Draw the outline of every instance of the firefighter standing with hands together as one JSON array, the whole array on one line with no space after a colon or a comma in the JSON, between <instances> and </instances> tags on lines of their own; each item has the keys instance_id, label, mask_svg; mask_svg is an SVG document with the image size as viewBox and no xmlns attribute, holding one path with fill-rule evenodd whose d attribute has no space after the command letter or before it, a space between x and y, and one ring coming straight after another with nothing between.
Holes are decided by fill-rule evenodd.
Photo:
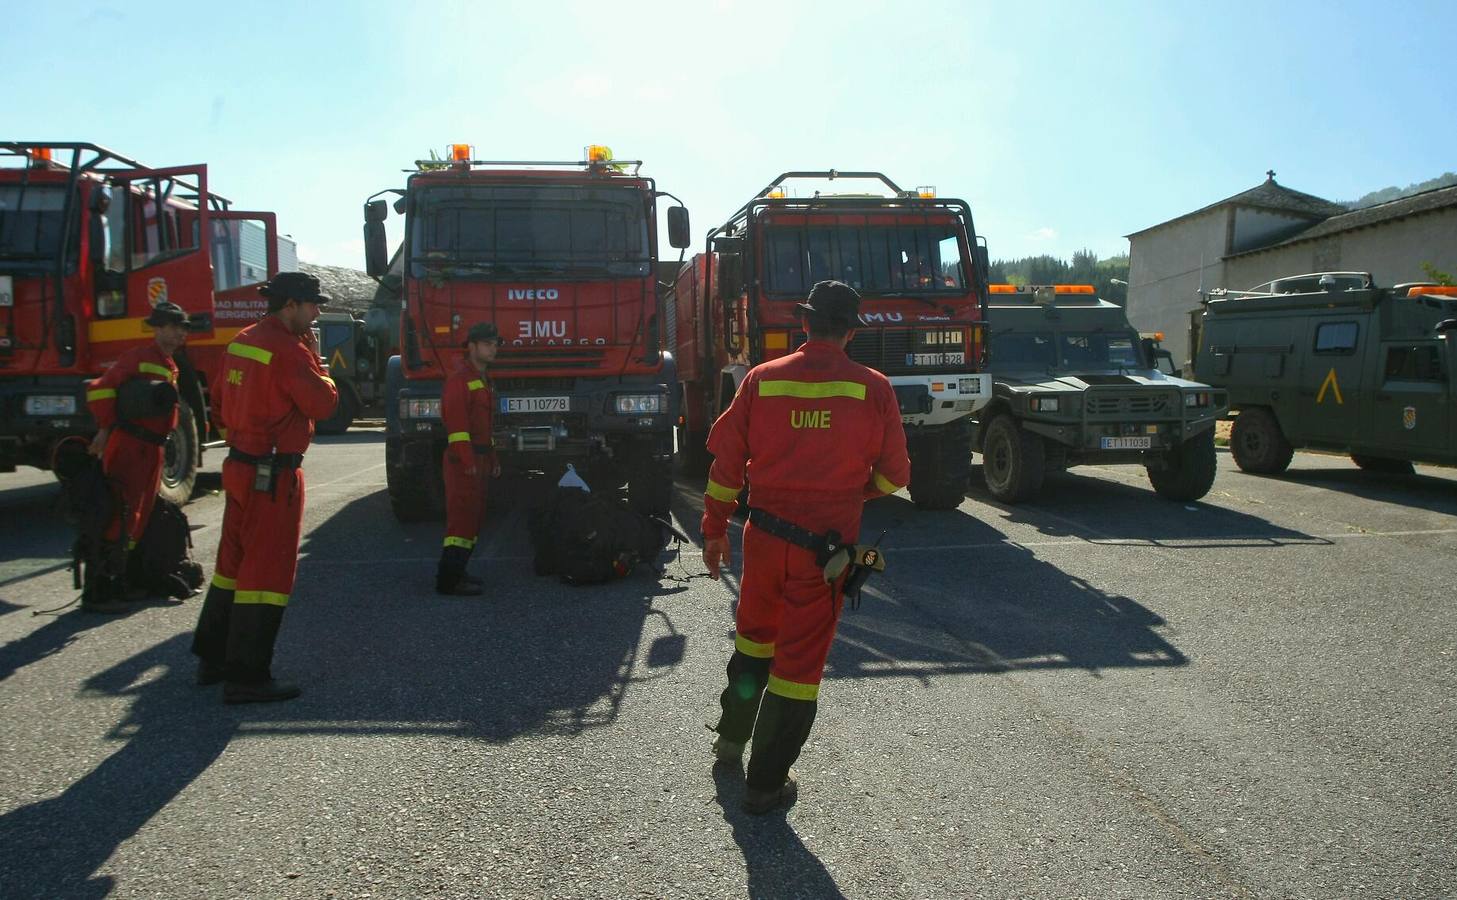
<instances>
[{"instance_id":1,"label":"firefighter standing with hands together","mask_svg":"<svg viewBox=\"0 0 1457 900\"><path fill-rule=\"evenodd\" d=\"M227 348L213 384L214 413L231 448L222 469L226 503L215 573L196 628L192 650L200 659L198 683L224 682L224 701L230 703L279 701L297 697L300 688L273 680L271 666L274 644L294 584L305 497L302 458L314 434L314 420L331 415L338 399L335 384L322 370L312 326L329 297L321 292L317 278L301 272L283 272L258 289L268 302L268 314L259 322L242 330Z\"/></svg>"},{"instance_id":2,"label":"firefighter standing with hands together","mask_svg":"<svg viewBox=\"0 0 1457 900\"><path fill-rule=\"evenodd\" d=\"M103 472L114 485L121 505L104 536L109 545L125 541L125 551L133 549L145 530L160 486L166 440L178 422L178 368L172 356L186 344L189 318L181 306L162 300L143 321L154 330L154 341L126 351L102 376L89 384L85 399L100 428L88 448L93 455L101 457ZM123 554L115 553L103 573L88 565L81 603L83 610L106 613L123 611L126 588L120 560Z\"/></svg>"},{"instance_id":3,"label":"firefighter standing with hands together","mask_svg":"<svg viewBox=\"0 0 1457 900\"><path fill-rule=\"evenodd\" d=\"M447 508L446 534L437 571L436 590L440 594L460 596L481 596L483 581L467 573L467 564L476 544L484 515L490 480L500 475L500 466L495 453L492 434L495 396L487 371L503 342L494 323L475 323L467 333L465 357L445 382L441 403L441 416L447 435L447 446L442 464Z\"/></svg>"},{"instance_id":4,"label":"firefighter standing with hands together","mask_svg":"<svg viewBox=\"0 0 1457 900\"><path fill-rule=\"evenodd\" d=\"M758 815L793 800L797 786L790 769L808 737L815 716L822 672L838 622L846 573L825 566L827 552L856 542L865 499L899 490L909 482L910 467L897 399L886 376L850 360L844 349L858 321L859 295L844 282L820 281L800 308L808 339L797 351L749 370L732 403L712 428L706 445L714 457L705 497L703 560L714 579L729 556L727 524L747 478L752 484L750 517L743 530L743 561L734 650L727 667L728 683L720 698L722 710L713 747L718 763L738 765L752 737L744 809Z\"/></svg>"}]
</instances>

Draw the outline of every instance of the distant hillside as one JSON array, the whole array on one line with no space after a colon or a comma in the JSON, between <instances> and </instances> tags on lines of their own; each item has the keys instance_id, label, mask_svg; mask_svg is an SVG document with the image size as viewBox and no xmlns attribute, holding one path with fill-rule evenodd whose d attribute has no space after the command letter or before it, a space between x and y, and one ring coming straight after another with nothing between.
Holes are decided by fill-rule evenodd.
<instances>
[{"instance_id":1,"label":"distant hillside","mask_svg":"<svg viewBox=\"0 0 1457 900\"><path fill-rule=\"evenodd\" d=\"M1409 185L1404 188L1393 186L1369 193L1356 200L1342 203L1350 209L1359 209L1398 199L1425 191L1457 184L1457 173L1445 172L1441 176L1419 183Z\"/></svg>"}]
</instances>

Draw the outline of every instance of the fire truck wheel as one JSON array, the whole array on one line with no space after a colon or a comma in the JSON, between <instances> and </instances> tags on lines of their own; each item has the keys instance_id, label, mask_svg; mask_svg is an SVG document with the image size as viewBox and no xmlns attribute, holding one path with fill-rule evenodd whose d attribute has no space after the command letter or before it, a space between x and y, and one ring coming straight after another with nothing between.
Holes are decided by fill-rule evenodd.
<instances>
[{"instance_id":1,"label":"fire truck wheel","mask_svg":"<svg viewBox=\"0 0 1457 900\"><path fill-rule=\"evenodd\" d=\"M628 504L636 511L650 515L667 516L670 510L674 482L671 466L654 464L637 468L630 474L628 482Z\"/></svg>"},{"instance_id":2,"label":"fire truck wheel","mask_svg":"<svg viewBox=\"0 0 1457 900\"><path fill-rule=\"evenodd\" d=\"M1414 466L1410 461L1406 460L1370 456L1352 453L1351 460L1364 471L1381 474L1412 475L1415 471Z\"/></svg>"},{"instance_id":3,"label":"fire truck wheel","mask_svg":"<svg viewBox=\"0 0 1457 900\"><path fill-rule=\"evenodd\" d=\"M190 500L196 478L199 459L197 433L190 407L181 403L177 425L169 435L164 450L164 464L158 491L159 496L179 505L184 505Z\"/></svg>"},{"instance_id":4,"label":"fire truck wheel","mask_svg":"<svg viewBox=\"0 0 1457 900\"><path fill-rule=\"evenodd\" d=\"M1163 467L1147 467L1148 477L1158 495L1163 499L1179 502L1188 502L1200 499L1211 489L1217 473L1217 459L1212 428L1165 454Z\"/></svg>"},{"instance_id":5,"label":"fire truck wheel","mask_svg":"<svg viewBox=\"0 0 1457 900\"><path fill-rule=\"evenodd\" d=\"M1293 449L1284 434L1275 416L1269 409L1262 407L1251 407L1242 410L1235 418L1230 441L1231 453L1236 463L1242 471L1255 474L1278 474L1288 468L1293 456Z\"/></svg>"},{"instance_id":6,"label":"fire truck wheel","mask_svg":"<svg viewBox=\"0 0 1457 900\"><path fill-rule=\"evenodd\" d=\"M693 431L679 425L675 430L676 445L675 462L678 469L682 474L689 476L706 476L713 460L706 448L707 433L700 431Z\"/></svg>"},{"instance_id":7,"label":"fire truck wheel","mask_svg":"<svg viewBox=\"0 0 1457 900\"><path fill-rule=\"evenodd\" d=\"M387 489L392 512L398 521L407 523L429 521L441 518L443 514L443 488L435 488L441 478L438 467L427 464L414 468L407 468L402 461L406 458L398 440L393 440L386 443L386 467ZM436 490L442 491L439 499L435 494Z\"/></svg>"},{"instance_id":8,"label":"fire truck wheel","mask_svg":"<svg viewBox=\"0 0 1457 900\"><path fill-rule=\"evenodd\" d=\"M332 435L343 434L351 427L359 408L359 402L352 386L345 382L339 384L339 398L333 415L329 418L316 423L316 432L325 435Z\"/></svg>"},{"instance_id":9,"label":"fire truck wheel","mask_svg":"<svg viewBox=\"0 0 1457 900\"><path fill-rule=\"evenodd\" d=\"M1045 448L1041 438L1022 429L1013 417L1003 414L995 417L987 428L983 448L983 474L989 492L999 501L1012 504L1028 498L1040 489L1045 475Z\"/></svg>"}]
</instances>

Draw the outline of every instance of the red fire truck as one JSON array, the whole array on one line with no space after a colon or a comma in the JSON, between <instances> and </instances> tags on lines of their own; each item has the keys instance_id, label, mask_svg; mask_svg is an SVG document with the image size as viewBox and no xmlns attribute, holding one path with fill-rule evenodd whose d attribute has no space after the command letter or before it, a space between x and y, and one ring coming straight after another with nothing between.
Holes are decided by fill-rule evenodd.
<instances>
[{"instance_id":1,"label":"red fire truck","mask_svg":"<svg viewBox=\"0 0 1457 900\"><path fill-rule=\"evenodd\" d=\"M961 200L937 198L933 187L905 191L880 172L784 172L710 235L705 250L680 271L669 299L670 346L676 347L682 411L677 444L685 469L698 474L707 470L706 435L711 423L727 407L749 367L793 351L803 340L796 305L820 279L839 279L862 294L861 321L847 350L852 359L886 374L895 388L908 438L912 466L911 497L919 507L954 509L965 496L970 472L972 414L991 400L991 377L985 373L986 246L976 237L969 205ZM789 197L788 183L844 180L874 183L875 192Z\"/></svg>"},{"instance_id":2,"label":"red fire truck","mask_svg":"<svg viewBox=\"0 0 1457 900\"><path fill-rule=\"evenodd\" d=\"M662 343L663 297L656 275L657 199L671 196L637 173L642 163L612 159L608 147L591 145L580 162L477 160L470 145L456 144L440 159L418 161L404 188L378 192L366 201L364 228L368 274L381 279L392 272L384 224L390 205L381 195L395 193L394 209L404 215L404 237L396 262L401 294L400 355L389 360L386 382L386 471L392 510L402 521L437 517L443 509L443 485L439 468L446 441L439 416L442 380L461 358L465 333L474 322L495 322L505 341L491 372L498 402L494 440L503 465L516 470L558 471L572 461L599 487L613 489L627 483L629 502L639 509L666 513L671 496L673 424L677 415L675 362ZM687 209L679 203L667 209L670 245L685 249L690 241Z\"/></svg>"},{"instance_id":3,"label":"red fire truck","mask_svg":"<svg viewBox=\"0 0 1457 900\"><path fill-rule=\"evenodd\" d=\"M14 471L19 464L49 469L55 444L72 434L89 438L96 428L84 401L85 382L97 376L124 351L153 337L143 322L153 305L167 299L189 311L194 332L185 351L179 353L181 417L167 444L161 494L179 503L189 497L207 434L207 378L228 340L262 312L254 286L278 271L277 229L273 213L233 211L227 200L209 190L206 165L152 168L90 143L0 141L0 472Z\"/></svg>"}]
</instances>

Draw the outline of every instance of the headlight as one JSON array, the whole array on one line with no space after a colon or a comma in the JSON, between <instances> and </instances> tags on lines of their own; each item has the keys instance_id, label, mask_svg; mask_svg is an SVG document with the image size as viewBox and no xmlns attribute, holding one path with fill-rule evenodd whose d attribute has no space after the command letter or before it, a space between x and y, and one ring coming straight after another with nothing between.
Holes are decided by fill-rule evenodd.
<instances>
[{"instance_id":1,"label":"headlight","mask_svg":"<svg viewBox=\"0 0 1457 900\"><path fill-rule=\"evenodd\" d=\"M647 414L656 414L663 411L663 394L654 394L632 395L618 395L615 399L615 409L618 414L636 415Z\"/></svg>"},{"instance_id":2,"label":"headlight","mask_svg":"<svg viewBox=\"0 0 1457 900\"><path fill-rule=\"evenodd\" d=\"M1210 394L1207 392L1192 392L1184 394L1184 403L1186 407L1192 408L1205 407L1210 405Z\"/></svg>"},{"instance_id":3,"label":"headlight","mask_svg":"<svg viewBox=\"0 0 1457 900\"><path fill-rule=\"evenodd\" d=\"M401 419L417 419L440 418L440 398L400 398L399 414Z\"/></svg>"},{"instance_id":4,"label":"headlight","mask_svg":"<svg viewBox=\"0 0 1457 900\"><path fill-rule=\"evenodd\" d=\"M74 415L76 411L76 401L74 396L50 396L28 396L25 401L25 410L27 415L46 416L65 416Z\"/></svg>"},{"instance_id":5,"label":"headlight","mask_svg":"<svg viewBox=\"0 0 1457 900\"><path fill-rule=\"evenodd\" d=\"M1030 407L1033 411L1042 412L1058 412L1060 404L1058 397L1032 397L1030 403Z\"/></svg>"},{"instance_id":6,"label":"headlight","mask_svg":"<svg viewBox=\"0 0 1457 900\"><path fill-rule=\"evenodd\" d=\"M959 393L966 394L970 394L979 393L979 380L975 378L960 378L958 384Z\"/></svg>"}]
</instances>

